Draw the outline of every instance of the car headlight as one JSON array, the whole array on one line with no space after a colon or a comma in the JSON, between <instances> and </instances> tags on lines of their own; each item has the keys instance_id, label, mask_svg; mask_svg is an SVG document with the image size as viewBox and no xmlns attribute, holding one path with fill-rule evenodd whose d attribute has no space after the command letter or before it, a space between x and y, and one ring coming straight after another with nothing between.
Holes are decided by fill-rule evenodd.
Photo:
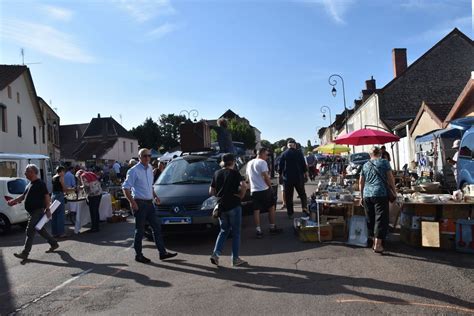
<instances>
[{"instance_id":1,"label":"car headlight","mask_svg":"<svg viewBox=\"0 0 474 316\"><path fill-rule=\"evenodd\" d=\"M217 204L217 197L213 196L211 196L202 203L201 210L205 210L214 209Z\"/></svg>"}]
</instances>

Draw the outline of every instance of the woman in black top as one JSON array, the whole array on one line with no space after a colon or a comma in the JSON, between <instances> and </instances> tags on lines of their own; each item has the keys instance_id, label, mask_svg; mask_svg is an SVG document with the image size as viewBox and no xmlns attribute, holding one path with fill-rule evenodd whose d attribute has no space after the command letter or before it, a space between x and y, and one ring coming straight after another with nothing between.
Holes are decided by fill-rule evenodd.
<instances>
[{"instance_id":1,"label":"woman in black top","mask_svg":"<svg viewBox=\"0 0 474 316\"><path fill-rule=\"evenodd\" d=\"M65 168L62 166L58 166L56 169L56 174L52 180L53 188L52 197L52 201L56 200L61 203L60 205L52 215L51 228L52 226L52 235L57 238L62 238L66 237L65 230L65 209L64 205L65 199L64 194L66 191L66 187L64 184L64 178Z\"/></svg>"}]
</instances>

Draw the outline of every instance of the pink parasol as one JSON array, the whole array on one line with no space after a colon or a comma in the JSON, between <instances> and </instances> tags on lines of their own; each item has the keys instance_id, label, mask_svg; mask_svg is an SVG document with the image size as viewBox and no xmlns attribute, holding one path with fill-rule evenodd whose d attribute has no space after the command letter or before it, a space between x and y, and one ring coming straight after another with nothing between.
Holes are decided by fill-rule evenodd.
<instances>
[{"instance_id":1,"label":"pink parasol","mask_svg":"<svg viewBox=\"0 0 474 316\"><path fill-rule=\"evenodd\" d=\"M368 128L357 130L339 137L334 141L337 144L356 145L354 146L360 145L383 144L391 142L396 142L401 139L397 136L387 132Z\"/></svg>"}]
</instances>

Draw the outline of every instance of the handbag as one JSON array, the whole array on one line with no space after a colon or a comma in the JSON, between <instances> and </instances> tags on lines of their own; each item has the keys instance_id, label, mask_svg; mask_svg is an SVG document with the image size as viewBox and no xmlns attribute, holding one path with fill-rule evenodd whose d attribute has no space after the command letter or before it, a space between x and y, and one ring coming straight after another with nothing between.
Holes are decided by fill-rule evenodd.
<instances>
[{"instance_id":1,"label":"handbag","mask_svg":"<svg viewBox=\"0 0 474 316\"><path fill-rule=\"evenodd\" d=\"M383 182L385 186L388 196L389 202L392 203L396 201L397 196L396 194L388 184L387 180L383 177L382 176L377 169L377 167L373 163L369 161L369 162L373 167L377 175Z\"/></svg>"}]
</instances>

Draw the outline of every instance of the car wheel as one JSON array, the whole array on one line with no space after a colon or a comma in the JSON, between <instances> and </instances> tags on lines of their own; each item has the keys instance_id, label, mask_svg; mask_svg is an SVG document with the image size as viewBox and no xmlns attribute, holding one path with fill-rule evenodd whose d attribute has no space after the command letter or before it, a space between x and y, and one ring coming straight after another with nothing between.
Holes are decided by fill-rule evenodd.
<instances>
[{"instance_id":1,"label":"car wheel","mask_svg":"<svg viewBox=\"0 0 474 316\"><path fill-rule=\"evenodd\" d=\"M2 214L0 214L0 234L4 234L8 233L11 229L11 224L6 216Z\"/></svg>"}]
</instances>

